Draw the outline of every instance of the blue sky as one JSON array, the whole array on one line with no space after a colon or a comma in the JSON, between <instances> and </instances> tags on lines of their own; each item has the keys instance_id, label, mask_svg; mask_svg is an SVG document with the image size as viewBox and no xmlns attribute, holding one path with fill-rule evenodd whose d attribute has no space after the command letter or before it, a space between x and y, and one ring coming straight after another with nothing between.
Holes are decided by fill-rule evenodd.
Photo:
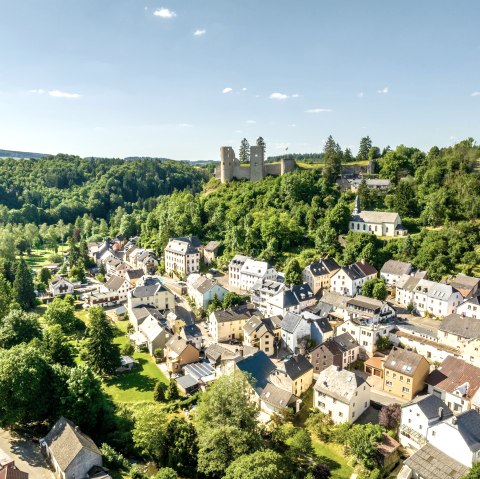
<instances>
[{"instance_id":1,"label":"blue sky","mask_svg":"<svg viewBox=\"0 0 480 479\"><path fill-rule=\"evenodd\" d=\"M260 134L265 138L269 155L281 154L287 145L290 152L318 152L329 133L343 146L357 147L360 138L368 134L378 146L405 144L427 149L433 145L448 145L470 136L480 140L480 68L479 1L411 0L334 0L0 0L0 148L56 153L66 152L83 156L164 156L182 160L218 159L220 145L237 146L245 135L252 143Z\"/></svg>"}]
</instances>

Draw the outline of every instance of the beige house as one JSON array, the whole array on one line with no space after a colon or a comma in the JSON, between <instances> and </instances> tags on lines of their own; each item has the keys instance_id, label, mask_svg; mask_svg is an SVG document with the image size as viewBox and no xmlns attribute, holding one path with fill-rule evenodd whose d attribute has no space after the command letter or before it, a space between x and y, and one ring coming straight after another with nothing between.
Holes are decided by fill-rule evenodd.
<instances>
[{"instance_id":1,"label":"beige house","mask_svg":"<svg viewBox=\"0 0 480 479\"><path fill-rule=\"evenodd\" d=\"M210 314L209 319L209 325L210 331L215 342L219 342L233 340L238 340L243 341L243 328L245 324L252 316L258 312L251 304L232 307L226 310L215 311Z\"/></svg>"},{"instance_id":2,"label":"beige house","mask_svg":"<svg viewBox=\"0 0 480 479\"><path fill-rule=\"evenodd\" d=\"M126 301L128 292L132 290L133 288L132 284L124 277L120 276L112 275L109 280L105 283L104 288L109 292L114 293L118 295L119 301Z\"/></svg>"},{"instance_id":3,"label":"beige house","mask_svg":"<svg viewBox=\"0 0 480 479\"><path fill-rule=\"evenodd\" d=\"M127 294L128 308L130 314L133 308L140 306L150 306L162 311L175 307L174 294L164 286L157 278L151 277L147 277L141 281L137 282L137 286Z\"/></svg>"},{"instance_id":4,"label":"beige house","mask_svg":"<svg viewBox=\"0 0 480 479\"><path fill-rule=\"evenodd\" d=\"M255 347L264 352L268 356L272 356L276 350L276 346L279 342L281 338L281 318L277 316L273 316L269 318L261 318L260 316L254 315L243 325L244 344L248 346Z\"/></svg>"},{"instance_id":5,"label":"beige house","mask_svg":"<svg viewBox=\"0 0 480 479\"><path fill-rule=\"evenodd\" d=\"M168 370L173 373L179 373L184 365L197 362L199 361L199 350L179 336L173 336L166 342L164 354Z\"/></svg>"},{"instance_id":6,"label":"beige house","mask_svg":"<svg viewBox=\"0 0 480 479\"><path fill-rule=\"evenodd\" d=\"M171 238L168 243L164 252L165 258L165 269L167 273L173 273L184 276L200 271L200 264L202 252L202 246L200 240L195 236L191 236L189 237Z\"/></svg>"},{"instance_id":7,"label":"beige house","mask_svg":"<svg viewBox=\"0 0 480 479\"><path fill-rule=\"evenodd\" d=\"M394 237L407 235L407 231L403 226L399 214L394 212L366 211L361 210L359 197L357 195L355 202L355 207L349 223L349 230L354 232L363 233L369 233L378 236L389 236Z\"/></svg>"},{"instance_id":8,"label":"beige house","mask_svg":"<svg viewBox=\"0 0 480 479\"><path fill-rule=\"evenodd\" d=\"M302 281L308 284L314 294L323 289L329 289L331 277L340 269L340 267L333 258L324 258L310 264L302 270Z\"/></svg>"},{"instance_id":9,"label":"beige house","mask_svg":"<svg viewBox=\"0 0 480 479\"><path fill-rule=\"evenodd\" d=\"M283 362L278 365L277 369L270 374L269 379L270 382L281 389L288 391L295 396L299 397L306 392L313 382L313 366L304 355L297 355Z\"/></svg>"},{"instance_id":10,"label":"beige house","mask_svg":"<svg viewBox=\"0 0 480 479\"><path fill-rule=\"evenodd\" d=\"M387 392L401 398L412 400L416 394L424 389L426 380L430 370L429 362L422 356L412 351L394 348L386 359L383 365L384 373L384 378L383 389Z\"/></svg>"},{"instance_id":11,"label":"beige house","mask_svg":"<svg viewBox=\"0 0 480 479\"><path fill-rule=\"evenodd\" d=\"M204 251L204 264L209 265L213 263L217 257L220 246L220 242L216 241L211 241L205 246Z\"/></svg>"}]
</instances>

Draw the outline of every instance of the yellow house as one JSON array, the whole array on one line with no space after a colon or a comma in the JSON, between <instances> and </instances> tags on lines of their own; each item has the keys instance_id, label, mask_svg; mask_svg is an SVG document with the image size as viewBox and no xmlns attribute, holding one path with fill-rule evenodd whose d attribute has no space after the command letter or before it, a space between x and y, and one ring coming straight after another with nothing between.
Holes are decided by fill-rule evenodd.
<instances>
[{"instance_id":1,"label":"yellow house","mask_svg":"<svg viewBox=\"0 0 480 479\"><path fill-rule=\"evenodd\" d=\"M258 313L252 304L247 304L245 305L236 306L225 310L215 311L210 314L209 319L209 323L210 331L215 342L219 342L233 340L243 340L244 335L243 328L246 322L251 318L253 314Z\"/></svg>"},{"instance_id":2,"label":"yellow house","mask_svg":"<svg viewBox=\"0 0 480 479\"><path fill-rule=\"evenodd\" d=\"M266 356L271 356L276 352L276 348L280 341L281 333L281 318L277 316L274 316L270 318L261 318L260 316L254 315L243 325L244 345L258 348L259 350L265 352Z\"/></svg>"},{"instance_id":3,"label":"yellow house","mask_svg":"<svg viewBox=\"0 0 480 479\"><path fill-rule=\"evenodd\" d=\"M398 397L409 400L413 399L417 393L423 390L425 386L425 382L430 370L430 364L424 357L412 351L394 348L386 359L383 366L384 371L383 384L383 390Z\"/></svg>"},{"instance_id":4,"label":"yellow house","mask_svg":"<svg viewBox=\"0 0 480 479\"><path fill-rule=\"evenodd\" d=\"M269 379L271 383L280 388L289 391L296 396L299 397L310 387L313 382L313 366L304 355L297 355L279 365L277 369L271 373Z\"/></svg>"},{"instance_id":5,"label":"yellow house","mask_svg":"<svg viewBox=\"0 0 480 479\"><path fill-rule=\"evenodd\" d=\"M165 355L168 371L175 373L179 373L184 365L197 362L199 361L199 350L179 336L172 336L166 344L165 347Z\"/></svg>"}]
</instances>

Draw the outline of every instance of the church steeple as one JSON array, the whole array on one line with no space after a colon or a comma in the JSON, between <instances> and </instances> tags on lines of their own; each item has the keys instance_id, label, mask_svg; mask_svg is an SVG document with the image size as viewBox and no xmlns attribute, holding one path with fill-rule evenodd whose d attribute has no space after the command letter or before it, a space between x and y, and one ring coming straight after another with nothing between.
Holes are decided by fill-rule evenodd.
<instances>
[{"instance_id":1,"label":"church steeple","mask_svg":"<svg viewBox=\"0 0 480 479\"><path fill-rule=\"evenodd\" d=\"M355 204L353 212L353 214L359 214L361 212L360 199L358 195L357 195L355 199Z\"/></svg>"}]
</instances>

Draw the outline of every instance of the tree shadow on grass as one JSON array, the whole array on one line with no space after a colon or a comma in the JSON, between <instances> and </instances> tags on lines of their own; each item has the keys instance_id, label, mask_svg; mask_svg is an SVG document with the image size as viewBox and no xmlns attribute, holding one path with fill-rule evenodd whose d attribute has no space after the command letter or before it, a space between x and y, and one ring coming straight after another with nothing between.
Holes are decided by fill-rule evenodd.
<instances>
[{"instance_id":1,"label":"tree shadow on grass","mask_svg":"<svg viewBox=\"0 0 480 479\"><path fill-rule=\"evenodd\" d=\"M337 462L330 458L325 456L321 455L317 456L317 461L318 463L322 463L328 466L331 471L341 468L341 465Z\"/></svg>"},{"instance_id":2,"label":"tree shadow on grass","mask_svg":"<svg viewBox=\"0 0 480 479\"><path fill-rule=\"evenodd\" d=\"M133 390L145 392L148 391L153 391L157 381L156 379L143 374L144 366L148 361L142 357L137 359L138 365L131 371L116 374L117 375L107 381L107 386L114 386L122 390Z\"/></svg>"}]
</instances>

